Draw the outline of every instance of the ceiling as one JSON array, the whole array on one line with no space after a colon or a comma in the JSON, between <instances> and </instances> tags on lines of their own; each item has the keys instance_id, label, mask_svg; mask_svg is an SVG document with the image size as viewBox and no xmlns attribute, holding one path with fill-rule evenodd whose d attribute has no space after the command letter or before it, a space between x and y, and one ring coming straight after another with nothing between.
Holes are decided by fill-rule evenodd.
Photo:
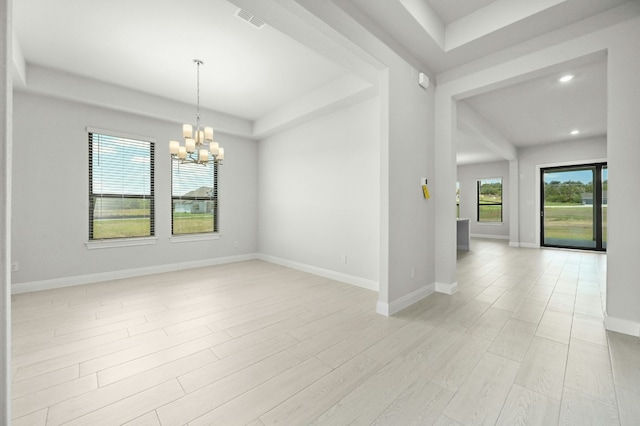
<instances>
[{"instance_id":1,"label":"ceiling","mask_svg":"<svg viewBox=\"0 0 640 426\"><path fill-rule=\"evenodd\" d=\"M473 13L487 6L496 0L477 0L473 1L461 0L430 0L429 4L435 11L444 24L450 24L450 23Z\"/></svg>"},{"instance_id":2,"label":"ceiling","mask_svg":"<svg viewBox=\"0 0 640 426\"><path fill-rule=\"evenodd\" d=\"M460 102L465 102L502 134L509 142L519 148L548 143L561 142L578 136L581 138L605 136L606 132L607 96L606 78L607 74L606 57L603 55L593 58L593 62L582 65L567 63L560 69L551 70L543 76L465 99ZM569 82L558 81L562 76L573 76ZM572 130L579 130L579 135L571 135Z\"/></svg>"},{"instance_id":3,"label":"ceiling","mask_svg":"<svg viewBox=\"0 0 640 426\"><path fill-rule=\"evenodd\" d=\"M566 40L625 19L625 7L638 14L638 1L616 0L539 0L533 2L506 0L390 0L383 2L373 2L366 0L335 0L352 16L382 40L410 58L414 58L436 77L436 83L468 65L482 66L483 61L508 60L515 54L520 54ZM520 148L583 138L606 137L607 85L606 55L602 54L575 62L570 62L510 85L461 100L498 134L515 147ZM482 139L467 126L459 126L457 135L458 165L501 160L501 156L482 143ZM566 74L574 74L574 79L564 85L557 79ZM572 135L571 130L579 130L579 134Z\"/></svg>"},{"instance_id":4,"label":"ceiling","mask_svg":"<svg viewBox=\"0 0 640 426\"><path fill-rule=\"evenodd\" d=\"M607 72L605 53L591 57L583 58L579 61L567 62L547 71L540 76L512 85L460 100L458 104L463 104L475 113L505 140L518 149L523 148L590 138L606 138L607 128ZM459 123L465 120L465 111L459 107L457 140L458 144L457 160L460 165L504 160L504 158L483 143L483 138ZM571 81L563 82L559 79L565 76L572 76Z\"/></svg>"},{"instance_id":5,"label":"ceiling","mask_svg":"<svg viewBox=\"0 0 640 426\"><path fill-rule=\"evenodd\" d=\"M321 6L314 0L181 0L136 0L109 2L98 0L22 0L13 2L15 41L27 67L25 86L29 87L29 69L42 69L71 74L193 105L196 99L196 69L192 59L203 59L200 78L202 106L256 123L296 105L321 88L331 86L353 94L375 84L342 44L321 33L308 10ZM557 42L625 18L619 10L635 0L538 0L534 2L505 0L331 0L336 9L346 13L402 55L412 64L416 64L436 82L458 67L501 58L551 41ZM566 63L566 69L554 69L532 79L461 100L500 134L517 147L559 142L573 138L568 132L576 127L581 130L579 137L606 136L606 58L602 56L578 63ZM462 162L492 161L499 157L475 143L474 136L460 131L458 143ZM240 7L267 24L259 29L235 15ZM556 79L565 72L572 72L576 78L564 86Z\"/></svg>"},{"instance_id":6,"label":"ceiling","mask_svg":"<svg viewBox=\"0 0 640 426\"><path fill-rule=\"evenodd\" d=\"M204 1L200 0L131 0L127 1L79 0L52 1L48 0L14 0L14 32L27 64L45 67L79 75L188 103L196 102L196 67L192 60L197 58L205 62L200 71L201 103L205 107L250 120L254 120L346 74L344 68L267 24L260 29L235 15L238 7L225 0Z\"/></svg>"},{"instance_id":7,"label":"ceiling","mask_svg":"<svg viewBox=\"0 0 640 426\"><path fill-rule=\"evenodd\" d=\"M394 46L400 46L435 74L484 58L524 42L558 31L554 40L558 43L562 38L578 36L581 32L592 31L594 26L590 18L624 4L638 1L634 0L435 0L388 0L382 1L360 0L334 0L363 25L383 40ZM572 29L571 34L562 34L570 25Z\"/></svg>"}]
</instances>

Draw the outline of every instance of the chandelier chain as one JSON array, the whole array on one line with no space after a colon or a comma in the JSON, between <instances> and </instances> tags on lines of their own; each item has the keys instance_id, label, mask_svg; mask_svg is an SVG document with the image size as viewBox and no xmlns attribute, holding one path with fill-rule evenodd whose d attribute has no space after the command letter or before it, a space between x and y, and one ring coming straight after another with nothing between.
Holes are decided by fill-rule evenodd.
<instances>
[{"instance_id":1,"label":"chandelier chain","mask_svg":"<svg viewBox=\"0 0 640 426\"><path fill-rule=\"evenodd\" d=\"M200 67L203 63L204 62L198 59L194 59L193 61L197 64L197 104L196 123L196 127L198 131L200 128Z\"/></svg>"}]
</instances>

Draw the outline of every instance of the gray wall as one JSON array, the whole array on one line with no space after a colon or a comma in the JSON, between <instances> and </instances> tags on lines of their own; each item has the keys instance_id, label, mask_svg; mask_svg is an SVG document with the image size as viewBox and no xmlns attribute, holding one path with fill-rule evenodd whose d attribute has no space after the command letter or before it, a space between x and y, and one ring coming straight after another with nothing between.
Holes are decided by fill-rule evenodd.
<instances>
[{"instance_id":1,"label":"gray wall","mask_svg":"<svg viewBox=\"0 0 640 426\"><path fill-rule=\"evenodd\" d=\"M510 195L509 162L505 161L500 162L482 163L462 166L458 166L457 171L457 178L460 185L460 217L470 219L470 231L472 236L505 239L509 239L510 229ZM503 196L503 223L479 223L477 220L477 180L486 178L502 178L503 186L502 190Z\"/></svg>"},{"instance_id":2,"label":"gray wall","mask_svg":"<svg viewBox=\"0 0 640 426\"><path fill-rule=\"evenodd\" d=\"M272 257L279 261L286 261L337 272L369 281L369 287L377 288L379 277L379 203L379 160L379 101L375 97L266 139L259 142L259 250L262 255Z\"/></svg>"},{"instance_id":3,"label":"gray wall","mask_svg":"<svg viewBox=\"0 0 640 426\"><path fill-rule=\"evenodd\" d=\"M434 168L434 88L426 90L419 86L417 72L398 58L389 58L388 89L388 130L387 153L383 150L382 158L383 168L387 173L381 184L388 201L382 205L386 212L383 218L388 226L388 299L392 313L406 300L414 301L434 290L435 274L434 212L437 205L437 195L433 191L433 183L436 178ZM427 200L422 196L421 177L428 179L433 198Z\"/></svg>"},{"instance_id":4,"label":"gray wall","mask_svg":"<svg viewBox=\"0 0 640 426\"><path fill-rule=\"evenodd\" d=\"M14 210L12 253L13 262L19 262L19 271L13 273L13 284L34 282L140 268L148 268L253 253L257 251L257 146L256 141L220 134L218 138L225 151L225 164L220 168L219 181L221 239L195 242L171 242L170 157L168 153L168 142L179 128L177 124L18 91L15 95L13 176ZM85 244L88 239L88 157L87 126L148 137L156 139L155 178L157 243L153 245L88 250Z\"/></svg>"},{"instance_id":5,"label":"gray wall","mask_svg":"<svg viewBox=\"0 0 640 426\"><path fill-rule=\"evenodd\" d=\"M434 216L437 194L430 200L422 198L421 177L427 177L431 185L436 179L434 168L434 121L435 91L432 86L426 90L418 85L418 71L426 72L421 64L397 53L357 22L346 16L331 2L305 2L305 8L335 28L345 39L354 41L354 52L377 70L378 75L379 113L375 120L364 124L370 126L379 126L379 180L376 184L380 201L378 207L379 221L380 255L378 260L379 278L378 312L384 314L394 313L427 295L434 290L435 268ZM350 167L356 172L358 166L357 162Z\"/></svg>"}]
</instances>

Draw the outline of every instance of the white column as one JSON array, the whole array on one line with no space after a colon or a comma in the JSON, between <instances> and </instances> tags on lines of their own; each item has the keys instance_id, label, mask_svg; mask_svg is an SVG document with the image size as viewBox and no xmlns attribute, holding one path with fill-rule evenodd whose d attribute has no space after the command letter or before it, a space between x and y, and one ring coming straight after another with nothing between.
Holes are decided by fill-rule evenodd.
<instances>
[{"instance_id":1,"label":"white column","mask_svg":"<svg viewBox=\"0 0 640 426\"><path fill-rule=\"evenodd\" d=\"M636 44L629 41L640 39L640 17L626 25L625 31L620 32L608 49L608 105L607 142L609 177L608 193L607 278L606 313L605 325L607 329L635 336L640 337L640 296L638 250L640 234L640 223L637 212L640 208L640 200L634 194L640 175L638 160L640 156L640 147L638 140L640 133L640 89L638 83L640 72L640 60Z\"/></svg>"},{"instance_id":2,"label":"white column","mask_svg":"<svg viewBox=\"0 0 640 426\"><path fill-rule=\"evenodd\" d=\"M389 205L389 69L380 71L379 87L380 99L380 213L380 263L378 303L376 309L377 312L384 315L389 315L389 258L389 222L390 218Z\"/></svg>"},{"instance_id":3,"label":"white column","mask_svg":"<svg viewBox=\"0 0 640 426\"><path fill-rule=\"evenodd\" d=\"M10 363L11 359L11 232L11 186L12 108L13 104L12 95L11 65L12 61L11 51L12 45L12 0L5 0L0 3L0 146L0 383L0 425L9 425L11 417L10 407L11 371Z\"/></svg>"},{"instance_id":4,"label":"white column","mask_svg":"<svg viewBox=\"0 0 640 426\"><path fill-rule=\"evenodd\" d=\"M437 206L435 214L435 265L436 291L451 294L457 292L456 267L457 260L456 233L457 226L456 219L456 198L455 194L457 175L455 130L456 126L456 103L449 92L438 87L436 91L435 110L435 190L433 196Z\"/></svg>"},{"instance_id":5,"label":"white column","mask_svg":"<svg viewBox=\"0 0 640 426\"><path fill-rule=\"evenodd\" d=\"M510 234L509 238L510 242L510 246L519 247L520 238L519 235L519 183L520 179L519 170L519 164L517 159L509 161L509 224L510 228L509 230Z\"/></svg>"}]
</instances>

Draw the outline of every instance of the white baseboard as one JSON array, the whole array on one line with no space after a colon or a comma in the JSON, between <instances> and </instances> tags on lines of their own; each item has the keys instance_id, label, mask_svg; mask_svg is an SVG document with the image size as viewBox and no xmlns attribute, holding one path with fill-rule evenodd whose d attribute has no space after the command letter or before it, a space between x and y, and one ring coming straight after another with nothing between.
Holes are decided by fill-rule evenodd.
<instances>
[{"instance_id":1,"label":"white baseboard","mask_svg":"<svg viewBox=\"0 0 640 426\"><path fill-rule=\"evenodd\" d=\"M535 243L525 243L522 242L518 243L520 247L525 248L539 248L539 246Z\"/></svg>"},{"instance_id":2,"label":"white baseboard","mask_svg":"<svg viewBox=\"0 0 640 426\"><path fill-rule=\"evenodd\" d=\"M431 284L412 292L390 303L387 303L378 301L376 308L376 313L386 316L390 316L410 306L435 292L435 284Z\"/></svg>"},{"instance_id":3,"label":"white baseboard","mask_svg":"<svg viewBox=\"0 0 640 426\"><path fill-rule=\"evenodd\" d=\"M512 247L517 248L521 247L520 243L518 242L509 242L509 246Z\"/></svg>"},{"instance_id":4,"label":"white baseboard","mask_svg":"<svg viewBox=\"0 0 640 426\"><path fill-rule=\"evenodd\" d=\"M391 316L390 311L390 304L384 302L378 301L376 307L376 313L377 313L384 316Z\"/></svg>"},{"instance_id":5,"label":"white baseboard","mask_svg":"<svg viewBox=\"0 0 640 426\"><path fill-rule=\"evenodd\" d=\"M84 275L13 284L11 288L12 294L16 294L67 287L141 276L217 265L242 261L258 259L307 272L375 291L379 291L379 282L296 262L255 253L250 254L225 257L195 261L131 269Z\"/></svg>"},{"instance_id":6,"label":"white baseboard","mask_svg":"<svg viewBox=\"0 0 640 426\"><path fill-rule=\"evenodd\" d=\"M11 287L12 294L17 294L59 288L88 284L105 281L128 278L195 268L211 266L242 261L258 259L258 255L255 252L250 254L233 256L170 264L159 265L147 267L123 270L92 274L45 280L13 284Z\"/></svg>"},{"instance_id":7,"label":"white baseboard","mask_svg":"<svg viewBox=\"0 0 640 426\"><path fill-rule=\"evenodd\" d=\"M458 284L457 282L451 283L449 284L436 282L435 285L435 291L441 293L452 295L456 293L458 288Z\"/></svg>"},{"instance_id":8,"label":"white baseboard","mask_svg":"<svg viewBox=\"0 0 640 426\"><path fill-rule=\"evenodd\" d=\"M471 234L470 237L475 238L494 239L508 240L510 238L509 236L490 234Z\"/></svg>"},{"instance_id":9,"label":"white baseboard","mask_svg":"<svg viewBox=\"0 0 640 426\"><path fill-rule=\"evenodd\" d=\"M321 276L353 285L363 288L375 291L379 291L379 282L335 271L314 266L293 261L262 254L258 254L257 258L261 260L309 273Z\"/></svg>"},{"instance_id":10,"label":"white baseboard","mask_svg":"<svg viewBox=\"0 0 640 426\"><path fill-rule=\"evenodd\" d=\"M609 316L605 313L604 325L607 330L621 333L629 335L636 337L640 337L640 323L633 321L617 318Z\"/></svg>"}]
</instances>

